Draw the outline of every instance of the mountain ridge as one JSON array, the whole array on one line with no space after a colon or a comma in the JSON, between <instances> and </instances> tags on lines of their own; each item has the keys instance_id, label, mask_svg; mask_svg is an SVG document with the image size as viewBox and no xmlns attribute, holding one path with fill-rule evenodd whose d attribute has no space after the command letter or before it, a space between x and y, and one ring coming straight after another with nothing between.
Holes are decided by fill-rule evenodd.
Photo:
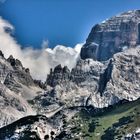
<instances>
[{"instance_id":1,"label":"mountain ridge","mask_svg":"<svg viewBox=\"0 0 140 140\"><path fill-rule=\"evenodd\" d=\"M0 112L1 119L0 124L0 139L5 140L9 139L16 140L22 140L26 139L39 140L60 140L91 139L96 138L101 140L121 138L123 140L127 140L128 133L127 124L131 129L132 135L136 135L134 131L140 128L140 123L136 121L139 117L140 79L140 46L138 46L139 33L137 27L139 26L140 18L140 11L130 11L114 17L98 25L94 26L85 44L81 50L82 59L78 59L76 65L71 70L67 66L57 65L54 69L50 69L50 71L45 82L34 80L30 74L30 70L24 67L20 61L11 56L7 59L4 58L4 54L0 51ZM115 41L116 36L121 37L117 40L117 44L111 43ZM96 38L99 42L94 42L94 37ZM124 134L119 131L123 130ZM127 47L125 43L129 43ZM114 49L118 46L117 50ZM99 56L98 53L102 53ZM78 55L76 55L77 60Z\"/></svg>"},{"instance_id":2,"label":"mountain ridge","mask_svg":"<svg viewBox=\"0 0 140 140\"><path fill-rule=\"evenodd\" d=\"M138 46L140 42L139 40L140 14L140 10L134 10L132 11L128 11L108 19L100 24L96 24L92 29L84 45L81 50L81 54L80 54L82 59L91 58L95 59L93 60L105 61L112 57L115 53L123 51L123 49L129 48L130 47L134 47Z\"/></svg>"}]
</instances>

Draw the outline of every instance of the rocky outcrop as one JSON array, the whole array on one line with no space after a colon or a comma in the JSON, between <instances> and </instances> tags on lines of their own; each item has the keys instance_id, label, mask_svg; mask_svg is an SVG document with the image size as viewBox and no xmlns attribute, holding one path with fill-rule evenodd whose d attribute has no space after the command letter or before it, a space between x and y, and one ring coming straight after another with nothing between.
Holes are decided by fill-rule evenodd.
<instances>
[{"instance_id":1,"label":"rocky outcrop","mask_svg":"<svg viewBox=\"0 0 140 140\"><path fill-rule=\"evenodd\" d=\"M32 78L28 69L25 69L20 61L11 56L8 59L4 58L4 57L3 53L0 51L0 95L0 119L1 117L0 123L0 127L4 126L23 117L28 115L32 115L36 114L32 109L27 100L32 99L38 94L36 93L43 90L34 84L34 80Z\"/></svg>"},{"instance_id":2,"label":"rocky outcrop","mask_svg":"<svg viewBox=\"0 0 140 140\"><path fill-rule=\"evenodd\" d=\"M140 11L138 10L134 10L136 11L132 11L126 12L111 18L105 21L100 24L95 25L92 29L88 37L84 46L82 47L81 52L81 58L84 59L91 58L95 60L103 61L107 60L112 57L115 53L123 51L124 49L137 46L140 42Z\"/></svg>"},{"instance_id":3,"label":"rocky outcrop","mask_svg":"<svg viewBox=\"0 0 140 140\"><path fill-rule=\"evenodd\" d=\"M3 140L9 139L16 140L21 140L19 139L28 140L26 139L33 140L50 140L54 139L57 134L60 131L55 127L54 127L53 123L51 123L49 122L47 117L40 115L36 115L38 116L32 116L24 117L21 119L9 125L2 128L0 128L0 139Z\"/></svg>"},{"instance_id":4,"label":"rocky outcrop","mask_svg":"<svg viewBox=\"0 0 140 140\"><path fill-rule=\"evenodd\" d=\"M139 140L140 138L140 128L138 128L132 133L130 133L126 135L123 139L124 140Z\"/></svg>"},{"instance_id":5,"label":"rocky outcrop","mask_svg":"<svg viewBox=\"0 0 140 140\"><path fill-rule=\"evenodd\" d=\"M6 79L5 84L9 85L9 81L12 79L9 78L13 78L12 80L14 81L13 79L19 80L17 81L23 84L23 85L32 86L34 85L34 82L30 74L30 70L28 68L24 68L20 60L16 59L11 55L7 60L10 64L14 70L13 71L9 71L9 75L10 75L12 76L7 76Z\"/></svg>"},{"instance_id":6,"label":"rocky outcrop","mask_svg":"<svg viewBox=\"0 0 140 140\"><path fill-rule=\"evenodd\" d=\"M38 86L42 89L46 90L46 86L45 83L40 80L34 80L34 84L37 86Z\"/></svg>"},{"instance_id":7,"label":"rocky outcrop","mask_svg":"<svg viewBox=\"0 0 140 140\"><path fill-rule=\"evenodd\" d=\"M20 60L16 59L15 59L11 54L7 60L11 65L13 68L18 69L23 69L23 68L22 64Z\"/></svg>"},{"instance_id":8,"label":"rocky outcrop","mask_svg":"<svg viewBox=\"0 0 140 140\"><path fill-rule=\"evenodd\" d=\"M70 71L67 66L66 66L62 68L62 67L63 66L59 65L55 67L53 72L51 68L50 73L47 77L48 77L46 83L48 85L52 86L53 87L57 85L63 81L68 80L70 77Z\"/></svg>"},{"instance_id":9,"label":"rocky outcrop","mask_svg":"<svg viewBox=\"0 0 140 140\"><path fill-rule=\"evenodd\" d=\"M60 106L64 104L69 107L76 106L89 106L91 105L97 108L102 108L116 103L121 100L125 99L131 101L131 100L135 100L140 97L139 95L140 89L140 83L139 85L140 79L139 75L140 71L140 48L138 47L136 48L132 48L120 53L115 54L113 58L105 63L104 64L90 59L85 60L81 60L77 63L76 67L71 70L71 71L67 69L65 73L60 65L55 68L54 71L52 69L49 76L48 77L46 82L46 86L50 85L48 86L52 87L47 89L47 94L45 94L45 98L47 102L49 102L50 105L57 104L57 106ZM53 94L53 102L51 102L50 98L47 96L52 96Z\"/></svg>"},{"instance_id":10,"label":"rocky outcrop","mask_svg":"<svg viewBox=\"0 0 140 140\"><path fill-rule=\"evenodd\" d=\"M93 61L89 59L90 60L79 60L77 63L76 67L74 68L70 71L67 66L62 67L61 65L56 66L54 69L54 72L51 68L50 73L47 77L46 85L48 85L52 87L54 87L60 84L69 82L73 82L78 85L79 84L85 81L89 78L90 78L90 76L94 75L98 77L100 74L101 68L103 65L102 63L95 61Z\"/></svg>"}]
</instances>

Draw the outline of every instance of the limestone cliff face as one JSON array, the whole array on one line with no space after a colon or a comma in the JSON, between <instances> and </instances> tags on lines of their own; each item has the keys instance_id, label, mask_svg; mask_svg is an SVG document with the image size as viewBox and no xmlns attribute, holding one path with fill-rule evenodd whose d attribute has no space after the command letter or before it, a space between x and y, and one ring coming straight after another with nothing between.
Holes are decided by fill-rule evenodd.
<instances>
[{"instance_id":1,"label":"limestone cliff face","mask_svg":"<svg viewBox=\"0 0 140 140\"><path fill-rule=\"evenodd\" d=\"M8 59L6 59L1 51L0 52L0 119L1 117L0 123L0 127L4 126L16 120L28 115L34 115L36 114L30 106L27 101L28 100L33 98L38 94L35 92L42 91L34 82L30 74L29 69L27 69L23 67L21 62L13 57L14 56L10 56Z\"/></svg>"},{"instance_id":2,"label":"limestone cliff face","mask_svg":"<svg viewBox=\"0 0 140 140\"><path fill-rule=\"evenodd\" d=\"M76 67L70 71L67 67L62 68L60 65L55 68L53 72L52 69L48 76L46 84L52 87L48 89L48 94L41 98L47 102L51 105L55 103L55 105L60 106L64 104L70 107L75 106L87 106L91 105L98 108L102 108L116 103L121 100L125 99L130 101L135 100L140 97L139 93L140 91L140 79L139 75L140 71L140 48L139 47L135 48L132 48L120 53L115 54L113 58L107 61L104 64L97 61L91 59L81 60L77 63ZM50 97L53 96L53 100L51 103Z\"/></svg>"},{"instance_id":3,"label":"limestone cliff face","mask_svg":"<svg viewBox=\"0 0 140 140\"><path fill-rule=\"evenodd\" d=\"M91 58L95 60L103 61L107 60L112 57L115 53L122 51L127 48L134 47L140 43L140 11L138 10L134 10L136 11L131 11L123 13L119 15L113 17L105 21L100 24L95 25L92 29L88 37L84 46L82 47L81 52L81 57L82 59Z\"/></svg>"}]
</instances>

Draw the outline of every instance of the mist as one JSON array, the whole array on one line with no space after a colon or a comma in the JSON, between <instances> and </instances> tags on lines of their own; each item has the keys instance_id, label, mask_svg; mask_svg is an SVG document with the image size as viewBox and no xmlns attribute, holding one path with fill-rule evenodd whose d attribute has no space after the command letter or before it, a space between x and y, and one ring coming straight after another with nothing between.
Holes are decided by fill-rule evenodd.
<instances>
[{"instance_id":1,"label":"mist","mask_svg":"<svg viewBox=\"0 0 140 140\"><path fill-rule=\"evenodd\" d=\"M49 73L50 69L50 68L54 68L56 65L61 64L62 66L67 65L70 69L74 67L77 61L78 58L79 60L79 55L81 48L83 44L78 44L73 48L68 47L60 45L58 45L52 49L48 48L47 41L43 41L40 49L35 49L31 46L27 48L21 49L23 47L19 44L18 44L16 40L11 34L13 34L15 29L14 28L9 22L5 20L0 17L0 49L4 54L7 59L10 55L13 55L14 58L18 59L22 62L23 66L30 69L30 72L33 78L39 80L45 81L48 73Z\"/></svg>"}]
</instances>

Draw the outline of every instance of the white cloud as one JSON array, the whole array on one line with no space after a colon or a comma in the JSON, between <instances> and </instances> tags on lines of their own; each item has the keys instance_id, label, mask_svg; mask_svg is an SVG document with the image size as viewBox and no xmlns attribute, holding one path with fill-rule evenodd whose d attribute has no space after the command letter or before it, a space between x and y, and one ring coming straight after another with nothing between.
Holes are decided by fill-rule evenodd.
<instances>
[{"instance_id":1,"label":"white cloud","mask_svg":"<svg viewBox=\"0 0 140 140\"><path fill-rule=\"evenodd\" d=\"M42 46L42 48L37 50L33 49L32 47L24 49L21 49L21 45L19 45L15 39L11 36L9 31L13 31L14 29L14 27L6 21L4 20L0 17L0 48L3 52L6 58L8 58L11 54L16 58L20 60L26 68L30 68L31 74L35 79L40 79L45 80L48 73L49 73L50 69L50 68L54 68L55 66L59 64L66 65L71 69L75 65L78 58L79 58L79 54L82 44L79 44L75 46L75 48L66 47L61 45L57 45L54 49L46 48L48 44L48 41L43 41ZM6 32L5 29L8 29Z\"/></svg>"},{"instance_id":2,"label":"white cloud","mask_svg":"<svg viewBox=\"0 0 140 140\"><path fill-rule=\"evenodd\" d=\"M61 45L57 45L54 49L47 48L46 50L48 59L49 60L48 63L50 67L53 67L59 64L63 65L61 66L65 66L65 65L69 67L70 69L74 67L76 64L77 60L79 57L79 49L81 48L82 44L79 44L75 46L75 48L66 47Z\"/></svg>"}]
</instances>

